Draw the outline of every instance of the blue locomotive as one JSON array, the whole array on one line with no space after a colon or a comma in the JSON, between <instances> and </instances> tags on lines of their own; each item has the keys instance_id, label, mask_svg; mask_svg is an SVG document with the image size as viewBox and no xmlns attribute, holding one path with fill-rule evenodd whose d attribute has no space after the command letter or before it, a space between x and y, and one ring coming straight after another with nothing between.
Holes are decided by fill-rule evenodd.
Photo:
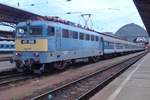
<instances>
[{"instance_id":1,"label":"blue locomotive","mask_svg":"<svg viewBox=\"0 0 150 100\"><path fill-rule=\"evenodd\" d=\"M99 60L102 56L106 55L110 55L120 53L136 51L144 50L144 47L141 45L122 40L116 37L103 34L87 28L82 27L82 26L77 24L77 25L71 22L57 19L53 20L52 19L50 20L35 20L24 22L22 22L17 25L16 32L16 53L15 53L13 58L16 64L17 70L20 71L33 71L37 73L46 71L53 67L54 68L61 70L65 68L67 63L74 63L82 61L95 61Z\"/></svg>"}]
</instances>

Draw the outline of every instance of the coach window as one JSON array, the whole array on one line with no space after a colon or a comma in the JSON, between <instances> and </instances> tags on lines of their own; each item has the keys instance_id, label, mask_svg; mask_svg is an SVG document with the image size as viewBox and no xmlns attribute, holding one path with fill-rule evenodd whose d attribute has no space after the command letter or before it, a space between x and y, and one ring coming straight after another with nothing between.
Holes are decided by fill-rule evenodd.
<instances>
[{"instance_id":1,"label":"coach window","mask_svg":"<svg viewBox=\"0 0 150 100\"><path fill-rule=\"evenodd\" d=\"M14 45L11 45L11 48L14 48Z\"/></svg>"},{"instance_id":2,"label":"coach window","mask_svg":"<svg viewBox=\"0 0 150 100\"><path fill-rule=\"evenodd\" d=\"M54 36L55 34L55 28L50 26L48 26L48 35L50 36Z\"/></svg>"},{"instance_id":3,"label":"coach window","mask_svg":"<svg viewBox=\"0 0 150 100\"><path fill-rule=\"evenodd\" d=\"M89 40L90 38L89 34L86 34L86 40Z\"/></svg>"},{"instance_id":4,"label":"coach window","mask_svg":"<svg viewBox=\"0 0 150 100\"><path fill-rule=\"evenodd\" d=\"M94 35L91 35L91 41L94 41Z\"/></svg>"},{"instance_id":5,"label":"coach window","mask_svg":"<svg viewBox=\"0 0 150 100\"><path fill-rule=\"evenodd\" d=\"M78 39L78 32L74 31L73 32L73 39Z\"/></svg>"},{"instance_id":6,"label":"coach window","mask_svg":"<svg viewBox=\"0 0 150 100\"><path fill-rule=\"evenodd\" d=\"M9 48L9 45L6 45L6 48Z\"/></svg>"},{"instance_id":7,"label":"coach window","mask_svg":"<svg viewBox=\"0 0 150 100\"><path fill-rule=\"evenodd\" d=\"M4 48L4 45L2 43L0 47L3 48Z\"/></svg>"},{"instance_id":8,"label":"coach window","mask_svg":"<svg viewBox=\"0 0 150 100\"><path fill-rule=\"evenodd\" d=\"M69 38L69 30L65 29L63 29L62 32L62 36L65 38Z\"/></svg>"},{"instance_id":9,"label":"coach window","mask_svg":"<svg viewBox=\"0 0 150 100\"><path fill-rule=\"evenodd\" d=\"M73 38L73 31L70 30L69 33L69 37L72 38Z\"/></svg>"},{"instance_id":10,"label":"coach window","mask_svg":"<svg viewBox=\"0 0 150 100\"><path fill-rule=\"evenodd\" d=\"M84 40L84 33L80 33L80 40Z\"/></svg>"}]
</instances>

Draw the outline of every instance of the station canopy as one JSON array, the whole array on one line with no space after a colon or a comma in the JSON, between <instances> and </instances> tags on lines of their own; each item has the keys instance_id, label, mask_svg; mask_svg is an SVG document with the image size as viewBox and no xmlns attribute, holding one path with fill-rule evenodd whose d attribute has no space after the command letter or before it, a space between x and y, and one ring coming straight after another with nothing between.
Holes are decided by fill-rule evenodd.
<instances>
[{"instance_id":1,"label":"station canopy","mask_svg":"<svg viewBox=\"0 0 150 100\"><path fill-rule=\"evenodd\" d=\"M41 16L27 11L23 10L13 7L3 4L0 3L0 22L5 22L17 24L19 22L34 18L35 17L41 17Z\"/></svg>"},{"instance_id":2,"label":"station canopy","mask_svg":"<svg viewBox=\"0 0 150 100\"><path fill-rule=\"evenodd\" d=\"M34 19L36 17L44 17L42 16L41 16L37 14L36 14L23 10L13 7L3 4L0 3L0 22L5 22L12 23L16 24L22 21L25 21L29 19ZM149 34L150 37L150 0L133 0L140 14L144 24Z\"/></svg>"},{"instance_id":3,"label":"station canopy","mask_svg":"<svg viewBox=\"0 0 150 100\"><path fill-rule=\"evenodd\" d=\"M138 10L141 17L146 28L149 35L150 37L150 0L133 0Z\"/></svg>"}]
</instances>

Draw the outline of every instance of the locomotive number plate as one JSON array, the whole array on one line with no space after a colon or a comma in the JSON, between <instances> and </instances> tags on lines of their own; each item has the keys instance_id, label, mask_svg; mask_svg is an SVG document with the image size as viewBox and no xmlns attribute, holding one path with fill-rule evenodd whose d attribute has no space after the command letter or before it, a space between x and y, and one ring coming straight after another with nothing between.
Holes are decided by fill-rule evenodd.
<instances>
[{"instance_id":1,"label":"locomotive number plate","mask_svg":"<svg viewBox=\"0 0 150 100\"><path fill-rule=\"evenodd\" d=\"M27 39L17 39L15 40L16 46L16 51L48 51L48 40L46 39L38 39L34 40L33 38L33 40Z\"/></svg>"},{"instance_id":2,"label":"locomotive number plate","mask_svg":"<svg viewBox=\"0 0 150 100\"><path fill-rule=\"evenodd\" d=\"M36 44L36 40L21 40L21 44Z\"/></svg>"}]
</instances>

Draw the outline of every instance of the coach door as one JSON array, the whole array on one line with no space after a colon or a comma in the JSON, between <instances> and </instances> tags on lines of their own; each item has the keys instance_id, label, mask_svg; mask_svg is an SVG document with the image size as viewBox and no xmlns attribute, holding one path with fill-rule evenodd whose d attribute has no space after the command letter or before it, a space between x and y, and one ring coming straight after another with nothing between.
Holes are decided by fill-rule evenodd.
<instances>
[{"instance_id":1,"label":"coach door","mask_svg":"<svg viewBox=\"0 0 150 100\"><path fill-rule=\"evenodd\" d=\"M56 50L61 50L61 28L57 27L56 30Z\"/></svg>"},{"instance_id":2,"label":"coach door","mask_svg":"<svg viewBox=\"0 0 150 100\"><path fill-rule=\"evenodd\" d=\"M103 37L100 37L100 42L99 47L102 52L103 55L104 52L104 42Z\"/></svg>"}]
</instances>

